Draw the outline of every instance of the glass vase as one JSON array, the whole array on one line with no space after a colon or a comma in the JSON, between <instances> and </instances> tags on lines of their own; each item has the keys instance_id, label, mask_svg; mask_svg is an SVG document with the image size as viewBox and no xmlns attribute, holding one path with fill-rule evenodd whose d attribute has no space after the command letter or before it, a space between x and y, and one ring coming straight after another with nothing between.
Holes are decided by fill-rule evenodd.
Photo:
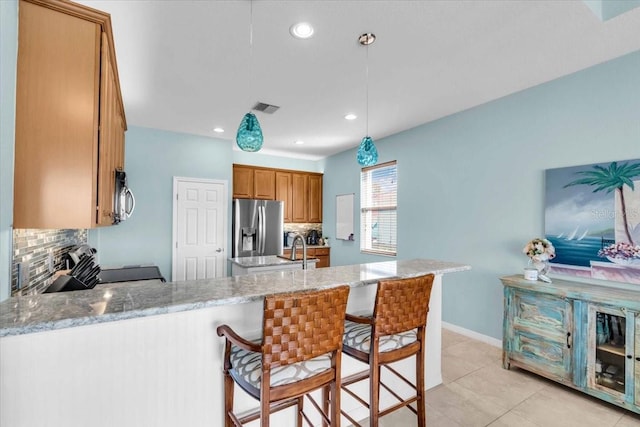
<instances>
[{"instance_id":1,"label":"glass vase","mask_svg":"<svg viewBox=\"0 0 640 427\"><path fill-rule=\"evenodd\" d=\"M534 268L538 271L538 278L545 282L551 283L551 281L547 275L550 269L549 261L543 261L535 260L530 258L529 263L529 267Z\"/></svg>"}]
</instances>

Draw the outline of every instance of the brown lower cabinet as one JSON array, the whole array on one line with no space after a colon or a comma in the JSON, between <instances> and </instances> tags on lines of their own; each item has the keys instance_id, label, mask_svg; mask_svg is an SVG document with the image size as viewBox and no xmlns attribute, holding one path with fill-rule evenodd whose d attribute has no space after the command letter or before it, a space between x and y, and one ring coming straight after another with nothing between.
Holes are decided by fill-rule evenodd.
<instances>
[{"instance_id":1,"label":"brown lower cabinet","mask_svg":"<svg viewBox=\"0 0 640 427\"><path fill-rule=\"evenodd\" d=\"M307 258L317 258L316 268L330 267L330 247L308 247L307 250ZM291 249L284 249L283 254L285 256L291 256ZM300 248L297 253L299 254L301 253Z\"/></svg>"}]
</instances>

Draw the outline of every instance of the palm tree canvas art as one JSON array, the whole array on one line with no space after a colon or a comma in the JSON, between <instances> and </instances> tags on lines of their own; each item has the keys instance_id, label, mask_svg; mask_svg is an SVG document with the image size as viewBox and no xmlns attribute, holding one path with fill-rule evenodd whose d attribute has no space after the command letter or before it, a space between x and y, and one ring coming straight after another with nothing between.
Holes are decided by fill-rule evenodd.
<instances>
[{"instance_id":1,"label":"palm tree canvas art","mask_svg":"<svg viewBox=\"0 0 640 427\"><path fill-rule=\"evenodd\" d=\"M545 174L545 235L556 247L556 257L552 262L552 273L568 274L578 276L640 284L640 159L636 159L547 170Z\"/></svg>"}]
</instances>

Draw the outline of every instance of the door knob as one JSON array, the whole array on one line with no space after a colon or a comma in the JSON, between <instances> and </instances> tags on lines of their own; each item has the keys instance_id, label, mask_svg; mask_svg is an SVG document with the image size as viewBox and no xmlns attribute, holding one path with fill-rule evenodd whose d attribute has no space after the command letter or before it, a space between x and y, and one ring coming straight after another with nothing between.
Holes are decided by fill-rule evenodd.
<instances>
[{"instance_id":1,"label":"door knob","mask_svg":"<svg viewBox=\"0 0 640 427\"><path fill-rule=\"evenodd\" d=\"M223 251L223 249L222 248L218 248L217 250L216 248L216 252L219 253Z\"/></svg>"}]
</instances>

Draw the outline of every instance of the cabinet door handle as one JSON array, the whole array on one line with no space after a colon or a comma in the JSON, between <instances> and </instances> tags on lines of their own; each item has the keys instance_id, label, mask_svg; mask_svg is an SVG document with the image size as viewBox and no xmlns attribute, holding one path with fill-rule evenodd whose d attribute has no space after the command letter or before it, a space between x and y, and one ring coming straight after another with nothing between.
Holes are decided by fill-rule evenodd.
<instances>
[{"instance_id":1,"label":"cabinet door handle","mask_svg":"<svg viewBox=\"0 0 640 427\"><path fill-rule=\"evenodd\" d=\"M639 362L640 362L640 357L635 357L635 360Z\"/></svg>"},{"instance_id":2,"label":"cabinet door handle","mask_svg":"<svg viewBox=\"0 0 640 427\"><path fill-rule=\"evenodd\" d=\"M566 339L567 347L570 348L571 348L571 332L567 332Z\"/></svg>"},{"instance_id":3,"label":"cabinet door handle","mask_svg":"<svg viewBox=\"0 0 640 427\"><path fill-rule=\"evenodd\" d=\"M631 354L627 354L629 355L626 355L627 359L633 359L633 356Z\"/></svg>"}]
</instances>

